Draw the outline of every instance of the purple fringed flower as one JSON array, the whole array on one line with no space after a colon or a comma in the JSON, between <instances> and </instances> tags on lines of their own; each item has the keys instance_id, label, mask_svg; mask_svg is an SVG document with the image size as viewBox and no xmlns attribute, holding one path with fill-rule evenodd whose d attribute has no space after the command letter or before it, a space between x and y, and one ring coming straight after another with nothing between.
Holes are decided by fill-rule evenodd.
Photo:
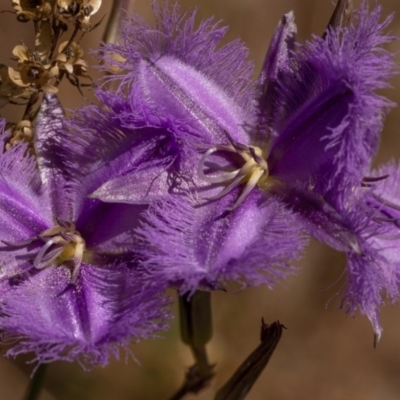
<instances>
[{"instance_id":1,"label":"purple fringed flower","mask_svg":"<svg viewBox=\"0 0 400 400\"><path fill-rule=\"evenodd\" d=\"M167 300L162 297L164 286L149 280L136 262L132 250L132 232L137 220L137 207L123 204L107 204L86 197L92 188L93 180L77 174L71 167L77 162L73 157L73 143L67 141L63 131L64 115L56 97L48 95L44 98L37 125L35 143L36 157L28 156L26 145L15 145L9 150L0 154L0 238L2 243L0 247L0 326L3 340L14 344L5 354L12 356L29 352L35 352L34 362L45 363L60 359L70 361L77 359L85 366L105 365L111 355L119 358L119 345L127 350L131 340L152 337L155 331L165 328ZM3 149L7 135L3 134L0 145Z\"/></svg>"},{"instance_id":2,"label":"purple fringed flower","mask_svg":"<svg viewBox=\"0 0 400 400\"><path fill-rule=\"evenodd\" d=\"M266 159L272 176L281 183L271 189L301 216L303 228L316 238L346 253L348 257L348 285L343 301L349 313L353 314L357 309L371 320L377 340L381 334L378 307L383 304L386 293L393 300L398 297L399 289L396 285L399 264L386 256L384 248L393 246L394 230L398 230L395 218L380 218L376 216L378 205L373 205L369 199L374 188L369 179L372 158L376 153L385 115L393 104L382 96L375 94L375 90L388 87L388 80L396 71L392 55L383 49L382 45L395 39L382 33L391 20L391 16L380 23L380 6L370 11L364 1L360 9L353 13L348 26L329 28L323 38L314 37L312 41L294 51L287 51L291 46L295 30L291 15L287 15L278 29L266 60L261 77L262 93L260 100L260 125L266 127L270 137L270 148ZM372 240L373 236L382 240Z\"/></svg>"},{"instance_id":3,"label":"purple fringed flower","mask_svg":"<svg viewBox=\"0 0 400 400\"><path fill-rule=\"evenodd\" d=\"M234 42L216 51L216 45L225 31L206 20L196 31L193 27L194 13L181 17L175 5L172 12L156 7L157 25L153 28L134 17L124 27L122 44L105 46L105 64L128 72L114 78L122 80L117 91L98 90L98 97L111 110L102 117L102 124L115 126L101 139L112 141L121 130L131 141L134 149L134 140L140 140L139 152L144 158L133 157L129 171L122 165L113 170L114 175L91 195L106 202L152 202L138 231L143 263L172 283L181 285L182 290L193 290L200 284L209 285L227 279L246 279L250 284L271 283L289 271L285 260L295 257L303 245L298 233L303 229L321 241L348 254L348 288L343 300L350 314L358 310L369 317L378 338L381 331L377 312L387 291L393 299L397 297L397 264L381 249L387 247L386 241L397 227L396 217L382 218L376 214L387 205L386 199L376 200L370 182L370 166L377 149L384 116L393 104L374 91L388 86L388 80L395 72L393 57L381 46L395 38L383 34L392 17L380 22L381 7L369 10L365 1L359 10L352 12L348 22L344 16L327 29L323 38L315 37L303 46L295 45L296 29L292 12L284 16L273 37L257 85L249 84L250 71L245 60L246 52L240 43ZM81 110L79 130L86 124L85 136L88 143L96 141L99 123L92 120L102 112L93 107ZM141 151L144 147L153 149L146 154Z\"/></svg>"},{"instance_id":4,"label":"purple fringed flower","mask_svg":"<svg viewBox=\"0 0 400 400\"><path fill-rule=\"evenodd\" d=\"M247 51L238 40L216 49L226 30L210 19L203 22L198 29L194 28L195 11L181 16L176 5L169 11L155 5L156 28L150 27L136 16L126 22L121 45L107 45L101 50L105 55L107 66L111 64L126 71L116 92L103 89L97 91L98 98L108 107L101 109L91 106L82 109L73 123L86 142L84 149L101 146L91 146L97 140L116 143L120 131L130 142L119 159L119 171L115 160L114 176L91 195L106 202L153 203L144 215L145 221L138 232L138 251L142 257L142 264L151 270L155 277L179 286L182 292L191 291L201 287L215 288L225 280L240 280L247 284L271 284L294 270L288 261L296 258L304 245L295 216L279 201L260 192L250 194L233 212L226 212L242 190L235 188L226 196L218 195L222 188L217 179L211 178L213 183L204 182L204 169L209 163L202 154L216 143L232 141L245 144L250 142L249 128L256 123L255 87L251 82L252 66L246 61ZM213 157L222 165L231 159L218 154ZM243 157L253 166L248 148L244 146ZM122 61L114 61L117 53Z\"/></svg>"}]
</instances>

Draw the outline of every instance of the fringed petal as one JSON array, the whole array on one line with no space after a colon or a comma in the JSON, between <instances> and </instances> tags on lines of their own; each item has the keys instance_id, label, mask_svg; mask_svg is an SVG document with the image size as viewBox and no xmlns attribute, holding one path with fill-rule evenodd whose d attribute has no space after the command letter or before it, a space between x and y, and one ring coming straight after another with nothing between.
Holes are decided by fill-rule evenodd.
<instances>
[{"instance_id":1,"label":"fringed petal","mask_svg":"<svg viewBox=\"0 0 400 400\"><path fill-rule=\"evenodd\" d=\"M215 82L227 96L233 99L245 109L253 103L252 92L247 90L251 84L252 64L246 60L249 51L238 39L219 48L220 42L227 31L227 27L221 27L211 18L201 22L196 30L195 25L196 10L181 14L177 3L168 9L167 1L160 5L156 2L152 2L155 16L155 27L151 27L142 19L136 15L131 16L125 23L120 44L106 44L100 54L105 61L105 69L112 65L128 72L122 76L122 91L125 85L130 86L136 80L139 70L147 60L148 65L160 61L164 57L174 59L198 71L211 82Z\"/></svg>"},{"instance_id":2,"label":"fringed petal","mask_svg":"<svg viewBox=\"0 0 400 400\"><path fill-rule=\"evenodd\" d=\"M51 215L46 197L42 195L40 180L36 170L36 165L34 157L29 155L27 146L24 144L15 144L7 151L1 150L0 156L0 239L13 242L26 239L34 235L41 230L51 221ZM3 133L0 138L0 148L4 149L7 135ZM4 122L2 119L0 129L4 130Z\"/></svg>"},{"instance_id":3,"label":"fringed petal","mask_svg":"<svg viewBox=\"0 0 400 400\"><path fill-rule=\"evenodd\" d=\"M364 193L359 202L354 205L353 211L348 214L348 220L354 227L360 246L360 254L348 253L348 265L347 269L348 283L343 303L349 313L353 314L357 310L369 318L374 329L376 341L378 341L382 333L382 328L379 321L379 308L388 301L393 303L398 300L400 293L400 168L392 162L371 173L370 186L363 188Z\"/></svg>"},{"instance_id":4,"label":"fringed petal","mask_svg":"<svg viewBox=\"0 0 400 400\"><path fill-rule=\"evenodd\" d=\"M126 105L122 104L114 99L113 103L118 112L103 110L95 106L84 107L77 111L75 117L69 124L70 132L66 133L73 152L75 174L91 196L106 201L141 203L146 203L156 198L167 190L169 185L178 186L183 173L187 169L194 169L193 164L198 155L198 149L189 149L183 145L179 138L183 134L177 126L172 125L167 121L158 121L154 126L151 122L151 118L139 117L125 111Z\"/></svg>"},{"instance_id":5,"label":"fringed petal","mask_svg":"<svg viewBox=\"0 0 400 400\"><path fill-rule=\"evenodd\" d=\"M239 280L245 285L273 284L293 271L289 261L296 258L304 245L304 240L297 229L295 217L273 198L266 199L258 192L251 193L242 204L234 211L227 213L226 209L238 194L232 192L221 199L202 206L197 205L188 199L177 196L171 196L161 202L153 204L144 215L144 222L137 232L140 245L138 252L142 256L144 264L151 269L153 274L160 276L171 284L179 285L182 292L195 290L202 285L210 287L228 280Z\"/></svg>"},{"instance_id":6,"label":"fringed petal","mask_svg":"<svg viewBox=\"0 0 400 400\"><path fill-rule=\"evenodd\" d=\"M304 136L320 137L321 143L316 152L324 146L327 163L321 169L318 176L314 176L311 183L320 194L325 195L329 190L333 201L343 207L353 187L359 185L364 174L368 171L372 158L375 154L384 116L393 104L385 98L375 93L379 89L389 87L388 81L396 72L393 55L384 50L382 45L395 39L383 32L392 19L390 16L380 23L381 8L377 7L370 12L365 1L360 9L352 16L350 27L329 28L324 39L316 37L310 42L293 53L291 59L293 72L282 75L279 86L278 109L286 111L278 113L279 119L274 122L275 129L283 136L278 138L272 149L273 154L274 148L281 149L282 143L291 142L291 127L294 119L308 111L308 107L324 93L334 91L339 81L343 82L353 94L352 98L345 97L337 103L338 111L332 110L333 115L324 117L325 107L315 107L313 115L320 115L326 122L326 128L318 132L313 131ZM295 160L301 158L301 151L304 151L304 162L309 163L309 154L308 147L299 145L301 150L297 152ZM321 124L315 124L309 129L320 129ZM272 157L279 159L283 156L279 152ZM343 101L348 111L343 116ZM289 155L285 162L289 165Z\"/></svg>"},{"instance_id":7,"label":"fringed petal","mask_svg":"<svg viewBox=\"0 0 400 400\"><path fill-rule=\"evenodd\" d=\"M356 254L361 252L358 239L351 221L347 218L345 213L340 213L335 209L320 196L311 191L304 190L300 187L288 187L280 185L275 187L274 191L287 206L289 208L299 215L298 222L301 228L317 239L340 251L354 251Z\"/></svg>"},{"instance_id":8,"label":"fringed petal","mask_svg":"<svg viewBox=\"0 0 400 400\"><path fill-rule=\"evenodd\" d=\"M106 365L110 357L120 358L120 347L130 354L129 343L154 336L156 331L167 328L165 322L168 315L165 309L168 300L161 297L163 288L145 281L132 270L125 268L105 268L101 269L88 265L84 265L76 286L69 285L69 275L65 269L61 267L46 269L10 287L4 292L0 301L0 323L3 332L2 338L9 343L15 342L5 355L12 357L26 353L35 352L32 362L41 364L58 360L73 361L78 359L85 369L98 365Z\"/></svg>"},{"instance_id":9,"label":"fringed petal","mask_svg":"<svg viewBox=\"0 0 400 400\"><path fill-rule=\"evenodd\" d=\"M116 115L124 121L135 121L135 125L148 125L167 128L177 142L193 148L199 143L227 142L226 131L237 141L248 142L249 138L245 127L252 126L255 121L254 87L251 82L252 66L246 61L247 50L238 40L217 49L217 46L226 32L226 28L221 28L210 19L202 22L197 30L194 26L195 11L180 14L178 4L168 9L167 4L160 6L153 2L157 26L151 27L135 15L126 22L122 35L121 45L105 45L102 52L105 65L118 67L122 74L106 78L106 80L122 79L116 93L101 89L97 92L99 97L105 92L105 104L114 107L106 97L119 97L130 104L131 112Z\"/></svg>"},{"instance_id":10,"label":"fringed petal","mask_svg":"<svg viewBox=\"0 0 400 400\"><path fill-rule=\"evenodd\" d=\"M100 199L106 202L121 202L133 204L146 204L159 199L166 194L169 190L170 175L168 171L169 163L152 162L150 166L146 168L143 164L129 174L125 176L115 178L108 181L98 189L92 193L90 197Z\"/></svg>"},{"instance_id":11,"label":"fringed petal","mask_svg":"<svg viewBox=\"0 0 400 400\"><path fill-rule=\"evenodd\" d=\"M77 222L77 228L85 240L87 248L91 251L99 250L100 253L108 252L116 257L123 256L128 256L132 259L132 254L135 241L133 234L133 230L137 227L140 213L147 208L145 206L114 203L105 203L95 199L86 201L80 217Z\"/></svg>"},{"instance_id":12,"label":"fringed petal","mask_svg":"<svg viewBox=\"0 0 400 400\"><path fill-rule=\"evenodd\" d=\"M294 49L295 41L297 32L297 28L294 20L294 16L293 12L289 12L283 16L283 17L275 31L270 43L265 60L264 61L259 79L259 83L264 90L267 89L270 83L277 80L281 72L289 70L291 65L290 61L291 53Z\"/></svg>"}]
</instances>

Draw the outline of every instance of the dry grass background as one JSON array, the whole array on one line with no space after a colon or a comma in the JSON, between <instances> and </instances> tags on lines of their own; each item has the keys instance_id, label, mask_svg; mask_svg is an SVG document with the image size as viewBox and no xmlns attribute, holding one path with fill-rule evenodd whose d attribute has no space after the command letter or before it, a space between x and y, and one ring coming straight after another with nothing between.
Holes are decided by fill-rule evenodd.
<instances>
[{"instance_id":1,"label":"dry grass background","mask_svg":"<svg viewBox=\"0 0 400 400\"><path fill-rule=\"evenodd\" d=\"M211 361L216 364L217 377L209 389L196 398L200 400L212 399L214 392L233 372L238 365L258 343L260 319L263 315L267 322L278 319L288 327L272 360L249 395L248 400L307 400L311 399L338 400L398 400L400 396L400 308L388 305L381 314L384 327L383 339L375 351L372 346L373 336L368 320L362 317L350 318L338 309L341 297L335 296L345 282L342 275L345 264L345 257L320 244L312 243L299 267L298 275L290 278L272 291L265 288L250 289L236 294L215 293L213 297L214 325L215 334L208 347ZM179 341L176 319L162 340L144 342L131 346L141 366L132 361L112 361L105 369L99 368L89 373L83 371L77 363L54 363L50 368L41 400L151 400L166 399L181 383L184 371L192 362L190 352ZM183 9L199 6L199 18L215 15L231 27L227 36L228 40L240 36L249 47L250 55L259 69L272 33L282 14L294 9L299 31L298 39L302 42L313 33L321 34L332 12L331 0L179 0ZM0 400L21 400L32 367L23 360L11 361L0 357ZM17 23L10 14L0 14L0 62L7 63L13 47L21 40L30 45L32 38L30 26ZM400 112L396 109L388 116L377 163L400 155L399 144ZM381 0L385 15L397 11L391 30L400 36L400 4L398 0ZM72 108L82 103L82 98L74 88L62 87L62 101L66 107ZM132 9L151 21L150 0L136 0ZM85 47L97 47L102 33L101 27L86 38ZM392 80L395 90L388 91L387 95L396 102L400 101L400 78ZM109 10L112 0L103 0L102 15ZM15 110L7 108L3 115L15 115ZM392 50L399 51L399 43L393 43ZM5 0L1 0L3 9L9 7Z\"/></svg>"}]
</instances>

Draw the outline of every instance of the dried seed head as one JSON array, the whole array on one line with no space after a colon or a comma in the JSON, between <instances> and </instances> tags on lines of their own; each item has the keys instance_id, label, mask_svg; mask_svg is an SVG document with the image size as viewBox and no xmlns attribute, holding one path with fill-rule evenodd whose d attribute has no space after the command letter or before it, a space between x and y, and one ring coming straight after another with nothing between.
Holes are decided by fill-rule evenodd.
<instances>
[{"instance_id":1,"label":"dried seed head","mask_svg":"<svg viewBox=\"0 0 400 400\"><path fill-rule=\"evenodd\" d=\"M30 20L42 20L48 18L52 12L56 0L12 0L12 6L17 15L17 19L22 22L26 22Z\"/></svg>"},{"instance_id":2,"label":"dried seed head","mask_svg":"<svg viewBox=\"0 0 400 400\"><path fill-rule=\"evenodd\" d=\"M102 0L57 0L58 12L59 15L62 20L67 21L73 19L75 19L84 25L88 25L90 21L90 17L98 11L101 5Z\"/></svg>"},{"instance_id":3,"label":"dried seed head","mask_svg":"<svg viewBox=\"0 0 400 400\"><path fill-rule=\"evenodd\" d=\"M14 48L13 53L18 59L18 70L15 70L9 66L8 71L10 79L18 86L26 89L30 91L42 91L50 93L57 93L57 88L51 85L50 81L59 74L59 70L58 66L49 64L43 64L40 60L40 56L35 52L31 52L25 45L18 45Z\"/></svg>"},{"instance_id":4,"label":"dried seed head","mask_svg":"<svg viewBox=\"0 0 400 400\"><path fill-rule=\"evenodd\" d=\"M64 70L69 74L77 76L87 76L88 66L87 62L83 58L84 53L80 45L74 42L68 45L68 41L61 43L58 49L59 54L57 55L56 60L60 69L60 70Z\"/></svg>"},{"instance_id":5,"label":"dried seed head","mask_svg":"<svg viewBox=\"0 0 400 400\"><path fill-rule=\"evenodd\" d=\"M15 124L11 127L11 137L7 142L5 146L5 150L7 150L13 145L20 142L24 142L29 144L33 152L33 138L34 138L32 122L28 120L23 120Z\"/></svg>"}]
</instances>

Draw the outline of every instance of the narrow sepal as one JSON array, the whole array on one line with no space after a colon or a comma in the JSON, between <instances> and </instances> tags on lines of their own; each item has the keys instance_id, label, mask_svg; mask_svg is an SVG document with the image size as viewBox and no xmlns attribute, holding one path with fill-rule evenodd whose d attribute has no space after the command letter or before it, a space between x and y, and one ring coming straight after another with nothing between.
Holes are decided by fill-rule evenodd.
<instances>
[{"instance_id":1,"label":"narrow sepal","mask_svg":"<svg viewBox=\"0 0 400 400\"><path fill-rule=\"evenodd\" d=\"M273 119L276 118L275 113L279 111L275 107L281 102L277 99L280 95L277 84L277 80L281 74L291 68L290 57L294 47L297 30L294 20L294 14L291 12L284 15L275 31L270 43L261 71L258 81L260 95L258 100L259 104L258 131L262 132L268 130L271 135L278 134L271 129ZM257 138L261 141L263 138Z\"/></svg>"},{"instance_id":2,"label":"narrow sepal","mask_svg":"<svg viewBox=\"0 0 400 400\"><path fill-rule=\"evenodd\" d=\"M53 219L57 217L66 220L70 219L73 214L73 198L67 181L71 180L70 172L65 162L69 155L64 152L69 153L68 145L63 134L65 122L65 114L56 94L45 94L40 109L37 120L35 132L35 149L41 182L45 191L49 196L49 203L51 207Z\"/></svg>"}]
</instances>

